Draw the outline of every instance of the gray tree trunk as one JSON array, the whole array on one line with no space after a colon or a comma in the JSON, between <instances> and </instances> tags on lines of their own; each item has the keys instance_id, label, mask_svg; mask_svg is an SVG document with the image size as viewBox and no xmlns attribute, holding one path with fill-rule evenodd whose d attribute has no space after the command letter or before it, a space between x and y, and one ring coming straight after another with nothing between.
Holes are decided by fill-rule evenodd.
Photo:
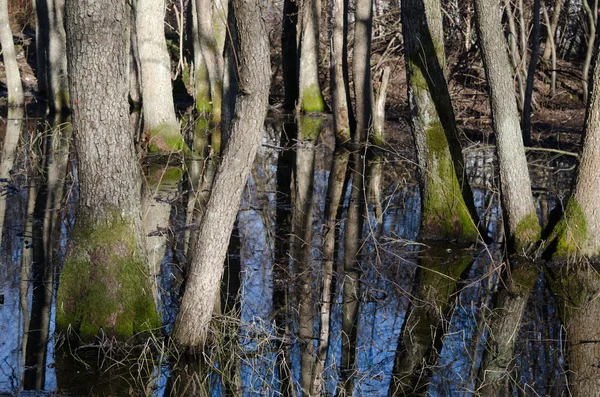
<instances>
[{"instance_id":1,"label":"gray tree trunk","mask_svg":"<svg viewBox=\"0 0 600 397\"><path fill-rule=\"evenodd\" d=\"M7 0L0 0L0 43L6 74L8 97L8 106L23 106L24 100L22 85L14 46L13 38L8 19L8 7Z\"/></svg>"},{"instance_id":2,"label":"gray tree trunk","mask_svg":"<svg viewBox=\"0 0 600 397\"><path fill-rule=\"evenodd\" d=\"M331 0L331 18L332 22L331 33L331 47L330 51L331 65L331 80L332 110L334 125L334 130L337 144L343 144L351 140L350 121L350 111L351 105L348 100L349 96L347 88L349 84L348 79L347 40L347 1L341 0Z\"/></svg>"},{"instance_id":3,"label":"gray tree trunk","mask_svg":"<svg viewBox=\"0 0 600 397\"><path fill-rule=\"evenodd\" d=\"M148 147L151 152L172 152L183 148L183 138L179 130L179 124L175 112L172 88L170 61L164 34L165 0L135 0L135 15L138 50L140 61L141 86L144 126L144 132L149 135Z\"/></svg>"},{"instance_id":4,"label":"gray tree trunk","mask_svg":"<svg viewBox=\"0 0 600 397\"><path fill-rule=\"evenodd\" d=\"M355 27L353 61L353 74L355 105L356 128L353 140L355 144L366 142L373 120L373 90L371 78L371 43L373 8L373 0L357 0L355 4Z\"/></svg>"},{"instance_id":5,"label":"gray tree trunk","mask_svg":"<svg viewBox=\"0 0 600 397\"><path fill-rule=\"evenodd\" d=\"M201 224L194 256L187 277L185 290L175 325L174 336L178 342L191 348L200 348L206 343L215 300L218 294L223 273L223 265L230 235L238 210L242 192L259 145L268 103L270 76L269 43L261 6L258 1L233 0L233 9L239 46L238 51L238 74L240 90L236 98L234 114L227 143L214 182L211 195Z\"/></svg>"},{"instance_id":6,"label":"gray tree trunk","mask_svg":"<svg viewBox=\"0 0 600 397\"><path fill-rule=\"evenodd\" d=\"M537 68L539 52L540 20L540 10L541 12L540 0L534 0L534 5L532 13L533 25L531 36L531 55L528 69L524 103L522 117L522 132L524 143L529 146L531 143L531 118L533 93L535 78L535 73Z\"/></svg>"},{"instance_id":7,"label":"gray tree trunk","mask_svg":"<svg viewBox=\"0 0 600 397\"><path fill-rule=\"evenodd\" d=\"M474 241L477 237L477 217L474 207L472 194L463 170L463 160L454 113L445 77L445 66L444 41L440 0L403 0L401 9L409 99L412 129L417 151L417 156L421 171L420 178L422 201L422 216L421 237L433 239L458 239L464 241Z\"/></svg>"},{"instance_id":8,"label":"gray tree trunk","mask_svg":"<svg viewBox=\"0 0 600 397\"><path fill-rule=\"evenodd\" d=\"M124 0L68 0L66 6L68 63L70 95L73 112L72 119L78 163L78 175L80 190L77 218L68 247L58 289L57 304L57 329L74 329L84 340L92 338L102 329L105 334L127 339L137 332L161 326L148 279L141 223L140 185L141 177L129 128L128 80L129 30L129 4Z\"/></svg>"},{"instance_id":9,"label":"gray tree trunk","mask_svg":"<svg viewBox=\"0 0 600 397\"><path fill-rule=\"evenodd\" d=\"M497 152L499 161L502 204L510 243L517 252L521 253L540 237L540 229L534 205L530 180L521 132L510 66L500 19L501 15L498 2L486 0L475 0L476 18L483 60L489 87L493 126L497 142Z\"/></svg>"},{"instance_id":10,"label":"gray tree trunk","mask_svg":"<svg viewBox=\"0 0 600 397\"><path fill-rule=\"evenodd\" d=\"M319 60L319 31L321 12L321 0L302 0L300 9L301 21L301 28L298 39L299 57L299 96L297 105L302 112L323 112L325 109L325 104L319 82L319 74L318 70Z\"/></svg>"},{"instance_id":11,"label":"gray tree trunk","mask_svg":"<svg viewBox=\"0 0 600 397\"><path fill-rule=\"evenodd\" d=\"M44 0L48 2L48 30L47 65L46 67L49 105L51 112L61 113L68 110L70 106L67 69L66 41L66 37L64 21L64 14L65 0Z\"/></svg>"},{"instance_id":12,"label":"gray tree trunk","mask_svg":"<svg viewBox=\"0 0 600 397\"><path fill-rule=\"evenodd\" d=\"M555 52L555 43L554 45L560 15L562 8L563 0L555 0L553 9L553 13L551 22L546 20L547 36L544 51L542 58L546 61L550 60L551 55L553 50ZM545 4L543 6L545 9Z\"/></svg>"}]
</instances>

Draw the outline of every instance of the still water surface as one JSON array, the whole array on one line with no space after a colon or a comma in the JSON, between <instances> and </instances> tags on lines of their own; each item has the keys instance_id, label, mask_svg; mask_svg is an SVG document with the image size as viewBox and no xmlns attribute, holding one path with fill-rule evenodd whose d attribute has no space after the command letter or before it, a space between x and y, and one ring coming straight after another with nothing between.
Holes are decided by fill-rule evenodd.
<instances>
[{"instance_id":1,"label":"still water surface","mask_svg":"<svg viewBox=\"0 0 600 397\"><path fill-rule=\"evenodd\" d=\"M468 174L474 190L477 209L494 243L460 248L450 242L434 245L417 243L420 219L420 198L409 131L400 124L390 123L387 132L398 139L382 153L361 153L359 164L351 161L342 206L333 223L327 223L329 179L336 155L331 129L325 124L317 143L299 139L284 151L281 138L291 126L272 118L265 123L263 142L243 196L229 250L222 306L233 310L221 325L228 329L222 343L233 346L234 370L218 359L211 361L208 375L200 380L211 395L278 395L282 389L282 368L287 368L292 380L292 394L300 395L302 349L299 333L299 283L310 283L315 349L318 345L322 303L319 290L329 274L324 267L324 238L332 228L336 230L328 342L322 378L327 395L334 395L343 372L342 303L348 276L341 265L352 206L360 206L363 221L357 237L358 254L355 271L360 281L354 295L357 305L352 392L358 396L389 396L393 369L405 364L400 347L407 328L428 324L425 332L414 331L414 345L421 344L421 390L433 396L474 395L488 331L486 324L498 285L497 271L502 261L502 224L493 149L479 143L465 143ZM97 353L80 360L54 331L55 294L60 275L60 263L73 222L77 196L77 172L69 144L69 125L43 118L43 111L24 113L4 111L0 125L2 148L0 160L0 225L2 232L0 255L0 394L18 394L26 390L56 391L72 395L174 395L176 364L158 350L131 349L132 356L120 361ZM160 186L151 185L144 197L145 221L149 228L148 247L164 329L158 333L168 335L176 315L182 263L185 259L185 238L189 233L187 213L188 182L185 174L181 181ZM541 273L530 297L518 335L512 384L515 395L522 391L534 395L561 395L565 390L562 337L554 300ZM547 223L548 212L562 200L569 183L571 163L561 158L543 158L531 163L539 219ZM302 217L301 211L311 217L309 226L300 231L291 219ZM364 190L352 200L353 178L364 177ZM290 244L291 235L306 237L306 242ZM292 161L281 161L286 152ZM140 365L139 356L150 358Z\"/></svg>"}]
</instances>

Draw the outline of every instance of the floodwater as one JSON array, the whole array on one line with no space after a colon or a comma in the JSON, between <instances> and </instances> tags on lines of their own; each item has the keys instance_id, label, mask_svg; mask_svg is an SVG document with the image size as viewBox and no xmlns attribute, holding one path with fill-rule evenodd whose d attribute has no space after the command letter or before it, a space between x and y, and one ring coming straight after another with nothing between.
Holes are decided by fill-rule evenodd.
<instances>
[{"instance_id":1,"label":"floodwater","mask_svg":"<svg viewBox=\"0 0 600 397\"><path fill-rule=\"evenodd\" d=\"M184 395L300 395L307 359L317 364L323 395L337 395L342 387L355 396L383 396L416 393L438 396L476 395L491 313L495 308L502 256L502 224L494 149L483 143L465 143L466 166L480 217L494 243L464 247L443 243L419 243L420 197L409 131L401 123L389 123L387 129L393 143L383 151L351 154L335 151L331 128L325 123L316 142L295 137L286 147L284 138L297 128L274 117L265 123L263 142L245 190L230 243L221 303L223 311L215 325L213 341L197 370L167 340L176 315L187 236L192 232L187 215L189 196L195 192L188 179L195 165L190 165L178 183L150 184L143 197L149 259L164 328L147 342L133 341L123 347L105 342L99 346L71 346L54 330L55 295L77 200L77 176L68 123L45 119L43 110L25 113L3 110L1 123L0 203L0 395L17 395L33 389L41 392L26 395ZM554 299L541 273L529 298L519 329L510 383L513 393L556 396L566 392L563 336ZM565 200L574 163L569 158L541 156L529 159L539 219L546 224L550 210ZM341 202L339 211L330 209L336 186ZM331 293L322 295L323 285L328 285Z\"/></svg>"}]
</instances>

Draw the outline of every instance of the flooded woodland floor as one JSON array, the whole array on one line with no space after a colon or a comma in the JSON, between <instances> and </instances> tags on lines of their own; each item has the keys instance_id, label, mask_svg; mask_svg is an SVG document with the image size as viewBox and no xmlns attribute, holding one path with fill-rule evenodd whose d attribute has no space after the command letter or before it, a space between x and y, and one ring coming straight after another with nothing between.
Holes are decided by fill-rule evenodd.
<instances>
[{"instance_id":1,"label":"flooded woodland floor","mask_svg":"<svg viewBox=\"0 0 600 397\"><path fill-rule=\"evenodd\" d=\"M503 259L503 230L493 141L476 128L465 130L464 155L478 213L492 242L465 247L449 242L418 241L421 203L412 139L405 123L387 122L389 144L382 150L364 150L356 154L335 150L330 123L324 123L317 141L297 140L283 148L281 136L295 126L274 115L265 122L263 141L245 190L229 246L221 300L211 336L210 347L198 361L188 360L167 339L176 315L188 235L193 232L187 219L189 197L195 193L188 182L193 163L178 174L161 168L144 166L147 184L143 198L151 271L164 328L155 330L153 337L123 345L100 339L98 346L71 346L63 335L54 332L56 290L66 243L74 220L77 197L77 172L68 124L45 119L43 111L4 111L1 122L0 205L0 395L212 395L300 395L305 372L302 363L308 354L320 368L321 386L327 395L337 395L342 387L357 396L405 395L409 389L415 394L436 396L475 395L492 312L498 308L499 273ZM541 270L527 303L518 334L510 382L514 394L559 396L566 393L563 337L556 304ZM541 225L547 224L551 210L566 201L576 158L547 151L530 151L529 158L534 193ZM336 186L341 192L340 211L331 210L331 191ZM350 337L344 313L354 313ZM355 178L362 178L363 190L353 192ZM300 335L308 329L312 337L308 346ZM356 260L348 262L346 252L357 250ZM349 167L349 172L340 174L340 167ZM321 294L325 284L331 293Z\"/></svg>"}]
</instances>

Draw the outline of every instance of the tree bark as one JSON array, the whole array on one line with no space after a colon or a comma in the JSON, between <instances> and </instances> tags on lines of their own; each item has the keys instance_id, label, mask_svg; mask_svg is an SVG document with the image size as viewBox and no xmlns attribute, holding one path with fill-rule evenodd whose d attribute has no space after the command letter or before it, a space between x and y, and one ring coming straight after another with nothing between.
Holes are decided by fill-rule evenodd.
<instances>
[{"instance_id":1,"label":"tree bark","mask_svg":"<svg viewBox=\"0 0 600 397\"><path fill-rule=\"evenodd\" d=\"M172 89L170 62L164 31L165 5L164 0L136 0L135 7L135 14L138 49L140 60L141 87L144 124L144 132L149 135L148 149L152 152L169 152L181 150L184 145L175 111Z\"/></svg>"},{"instance_id":2,"label":"tree bark","mask_svg":"<svg viewBox=\"0 0 600 397\"><path fill-rule=\"evenodd\" d=\"M49 22L46 73L47 71L48 94L50 111L58 113L68 111L70 106L69 99L69 93L67 69L66 40L66 34L64 24L64 16L65 0L44 0L48 2L48 18Z\"/></svg>"},{"instance_id":3,"label":"tree bark","mask_svg":"<svg viewBox=\"0 0 600 397\"><path fill-rule=\"evenodd\" d=\"M555 0L553 10L552 21L546 20L547 36L545 44L544 52L542 58L546 61L550 60L551 55L553 50L555 52L555 45L556 33L562 8L563 0ZM543 8L546 8L545 4L543 4Z\"/></svg>"},{"instance_id":4,"label":"tree bark","mask_svg":"<svg viewBox=\"0 0 600 397\"><path fill-rule=\"evenodd\" d=\"M125 0L68 0L66 6L68 71L75 145L78 158L79 200L76 224L72 232L60 279L57 300L57 329L74 329L85 340L94 337L100 329L109 336L128 338L140 331L157 327L160 323L147 274L144 243L142 235L140 193L141 177L129 128L128 80L129 30L129 6Z\"/></svg>"},{"instance_id":5,"label":"tree bark","mask_svg":"<svg viewBox=\"0 0 600 397\"><path fill-rule=\"evenodd\" d=\"M472 194L464 173L462 155L454 113L445 77L446 74L443 31L440 0L403 0L401 13L405 48L405 57L408 85L409 104L411 109L411 124L416 146L418 162L420 166L420 178L422 202L422 216L421 237L435 239L458 239L464 241L474 241L477 237L477 217L474 206Z\"/></svg>"},{"instance_id":6,"label":"tree bark","mask_svg":"<svg viewBox=\"0 0 600 397\"><path fill-rule=\"evenodd\" d=\"M341 0L331 0L331 18L332 22L331 31L331 70L332 110L334 126L334 131L337 144L343 144L351 140L351 104L349 100L348 85L347 36L347 1Z\"/></svg>"},{"instance_id":7,"label":"tree bark","mask_svg":"<svg viewBox=\"0 0 600 397\"><path fill-rule=\"evenodd\" d=\"M373 90L371 78L371 44L372 34L373 0L357 0L355 6L355 25L353 61L353 75L355 106L356 128L353 139L354 144L366 143L373 121Z\"/></svg>"},{"instance_id":8,"label":"tree bark","mask_svg":"<svg viewBox=\"0 0 600 397\"><path fill-rule=\"evenodd\" d=\"M532 14L533 22L533 28L531 36L531 55L528 70L522 118L522 132L524 143L529 146L531 145L531 123L532 101L533 91L535 78L535 74L537 67L539 51L540 21L540 0L534 0L534 6Z\"/></svg>"},{"instance_id":9,"label":"tree bark","mask_svg":"<svg viewBox=\"0 0 600 397\"><path fill-rule=\"evenodd\" d=\"M319 31L321 12L321 0L302 0L300 9L301 15L301 30L298 38L299 58L298 62L299 66L299 92L298 103L299 109L303 112L323 112L325 109L325 104L319 82L319 74L318 70L319 60Z\"/></svg>"},{"instance_id":10,"label":"tree bark","mask_svg":"<svg viewBox=\"0 0 600 397\"><path fill-rule=\"evenodd\" d=\"M594 0L592 4L590 4L590 0L582 0L582 4L588 19L589 36L587 42L587 47L585 59L583 65L582 74L583 96L583 102L587 104L589 92L589 86L588 82L589 76L589 70L590 69L595 46L596 34L598 15L598 0Z\"/></svg>"},{"instance_id":11,"label":"tree bark","mask_svg":"<svg viewBox=\"0 0 600 397\"><path fill-rule=\"evenodd\" d=\"M509 62L500 20L500 12L497 1L475 0L475 6L481 51L489 87L493 127L497 142L497 152L499 160L502 204L510 244L514 250L520 253L527 249L539 238L540 228L535 210L521 131Z\"/></svg>"},{"instance_id":12,"label":"tree bark","mask_svg":"<svg viewBox=\"0 0 600 397\"><path fill-rule=\"evenodd\" d=\"M8 97L8 106L24 106L24 99L22 86L14 45L13 38L8 19L8 7L7 0L0 0L0 46L2 50L2 55L5 68L6 74Z\"/></svg>"},{"instance_id":13,"label":"tree bark","mask_svg":"<svg viewBox=\"0 0 600 397\"><path fill-rule=\"evenodd\" d=\"M240 89L236 97L235 109L228 140L215 178L211 195L200 228L198 242L188 274L185 290L175 325L174 336L178 342L191 348L202 348L206 342L214 303L218 293L223 272L223 265L230 235L241 199L241 195L260 142L268 101L270 76L269 43L260 3L256 0L252 1L233 0L233 9L239 47L238 52L238 78Z\"/></svg>"}]
</instances>

